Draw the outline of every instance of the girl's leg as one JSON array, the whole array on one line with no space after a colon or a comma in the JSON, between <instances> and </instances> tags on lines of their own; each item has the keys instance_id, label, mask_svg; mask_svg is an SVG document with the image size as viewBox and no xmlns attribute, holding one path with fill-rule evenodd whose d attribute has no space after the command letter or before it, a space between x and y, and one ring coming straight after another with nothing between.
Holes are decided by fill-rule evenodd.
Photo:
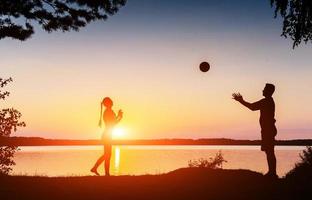
<instances>
[{"instance_id":1,"label":"girl's leg","mask_svg":"<svg viewBox=\"0 0 312 200\"><path fill-rule=\"evenodd\" d=\"M105 174L106 176L110 176L109 167L110 169L110 162L112 149L112 145L110 144L105 144L104 147L105 151L104 151L105 167Z\"/></svg>"},{"instance_id":2,"label":"girl's leg","mask_svg":"<svg viewBox=\"0 0 312 200\"><path fill-rule=\"evenodd\" d=\"M96 174L96 175L100 175L97 170L98 166L105 160L105 152L104 150L104 154L98 158L98 159L95 164L90 171ZM104 149L105 151L105 146Z\"/></svg>"}]
</instances>

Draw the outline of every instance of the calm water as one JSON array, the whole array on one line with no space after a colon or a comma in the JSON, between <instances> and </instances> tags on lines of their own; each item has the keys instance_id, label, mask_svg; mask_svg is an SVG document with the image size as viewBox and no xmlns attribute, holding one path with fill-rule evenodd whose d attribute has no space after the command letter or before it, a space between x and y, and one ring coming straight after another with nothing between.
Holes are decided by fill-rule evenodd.
<instances>
[{"instance_id":1,"label":"calm water","mask_svg":"<svg viewBox=\"0 0 312 200\"><path fill-rule=\"evenodd\" d=\"M265 173L267 169L265 154L259 150L259 146L114 146L111 163L111 174L116 175L129 175L152 174L158 174L168 172L181 167L187 167L189 160L194 159L213 157L220 149L228 162L223 165L223 168L230 169L248 169L260 172ZM92 175L89 171L93 164L103 151L103 147L99 146L45 146L43 147L21 147L21 151L18 152L15 157L16 165L13 170L13 174L18 175L43 175L47 176ZM276 154L278 162L278 173L281 177L292 168L299 159L299 153L306 147L299 147L295 146L289 147L278 146L276 149ZM103 173L103 166L101 166L98 172Z\"/></svg>"}]
</instances>

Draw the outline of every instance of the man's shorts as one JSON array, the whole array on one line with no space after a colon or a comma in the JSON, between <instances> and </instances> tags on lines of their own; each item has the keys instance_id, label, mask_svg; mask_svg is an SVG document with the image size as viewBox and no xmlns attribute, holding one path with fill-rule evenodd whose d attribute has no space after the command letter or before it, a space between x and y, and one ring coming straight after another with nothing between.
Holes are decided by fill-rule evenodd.
<instances>
[{"instance_id":1,"label":"man's shorts","mask_svg":"<svg viewBox=\"0 0 312 200\"><path fill-rule=\"evenodd\" d=\"M274 150L275 141L275 137L277 133L276 127L273 127L273 128L265 130L262 129L261 132L261 139L262 137L261 144L261 151L267 151Z\"/></svg>"}]
</instances>

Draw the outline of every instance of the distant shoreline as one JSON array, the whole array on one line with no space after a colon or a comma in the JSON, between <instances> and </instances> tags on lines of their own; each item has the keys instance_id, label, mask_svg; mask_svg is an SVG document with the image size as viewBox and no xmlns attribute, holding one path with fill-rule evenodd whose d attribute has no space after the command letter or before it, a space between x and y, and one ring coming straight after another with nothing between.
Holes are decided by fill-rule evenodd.
<instances>
[{"instance_id":1,"label":"distant shoreline","mask_svg":"<svg viewBox=\"0 0 312 200\"><path fill-rule=\"evenodd\" d=\"M205 138L201 139L164 139L126 140L113 140L113 145L229 145L252 146L256 146L261 144L261 140L239 140L223 138ZM73 146L96 145L100 145L102 144L101 140L81 140L59 139L48 139L37 137L2 137L0 140L0 146L8 146L12 145L17 146ZM276 145L281 146L312 146L312 139L294 139L292 140L280 140L276 141Z\"/></svg>"}]
</instances>

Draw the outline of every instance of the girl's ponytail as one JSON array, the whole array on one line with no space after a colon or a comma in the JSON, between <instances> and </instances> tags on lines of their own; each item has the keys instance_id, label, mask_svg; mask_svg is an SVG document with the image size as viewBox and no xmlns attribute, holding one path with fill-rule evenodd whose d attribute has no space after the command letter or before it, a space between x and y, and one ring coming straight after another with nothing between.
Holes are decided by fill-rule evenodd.
<instances>
[{"instance_id":1,"label":"girl's ponytail","mask_svg":"<svg viewBox=\"0 0 312 200\"><path fill-rule=\"evenodd\" d=\"M100 106L101 108L100 113L99 126L100 127L102 127L102 111L103 103L101 102Z\"/></svg>"}]
</instances>

